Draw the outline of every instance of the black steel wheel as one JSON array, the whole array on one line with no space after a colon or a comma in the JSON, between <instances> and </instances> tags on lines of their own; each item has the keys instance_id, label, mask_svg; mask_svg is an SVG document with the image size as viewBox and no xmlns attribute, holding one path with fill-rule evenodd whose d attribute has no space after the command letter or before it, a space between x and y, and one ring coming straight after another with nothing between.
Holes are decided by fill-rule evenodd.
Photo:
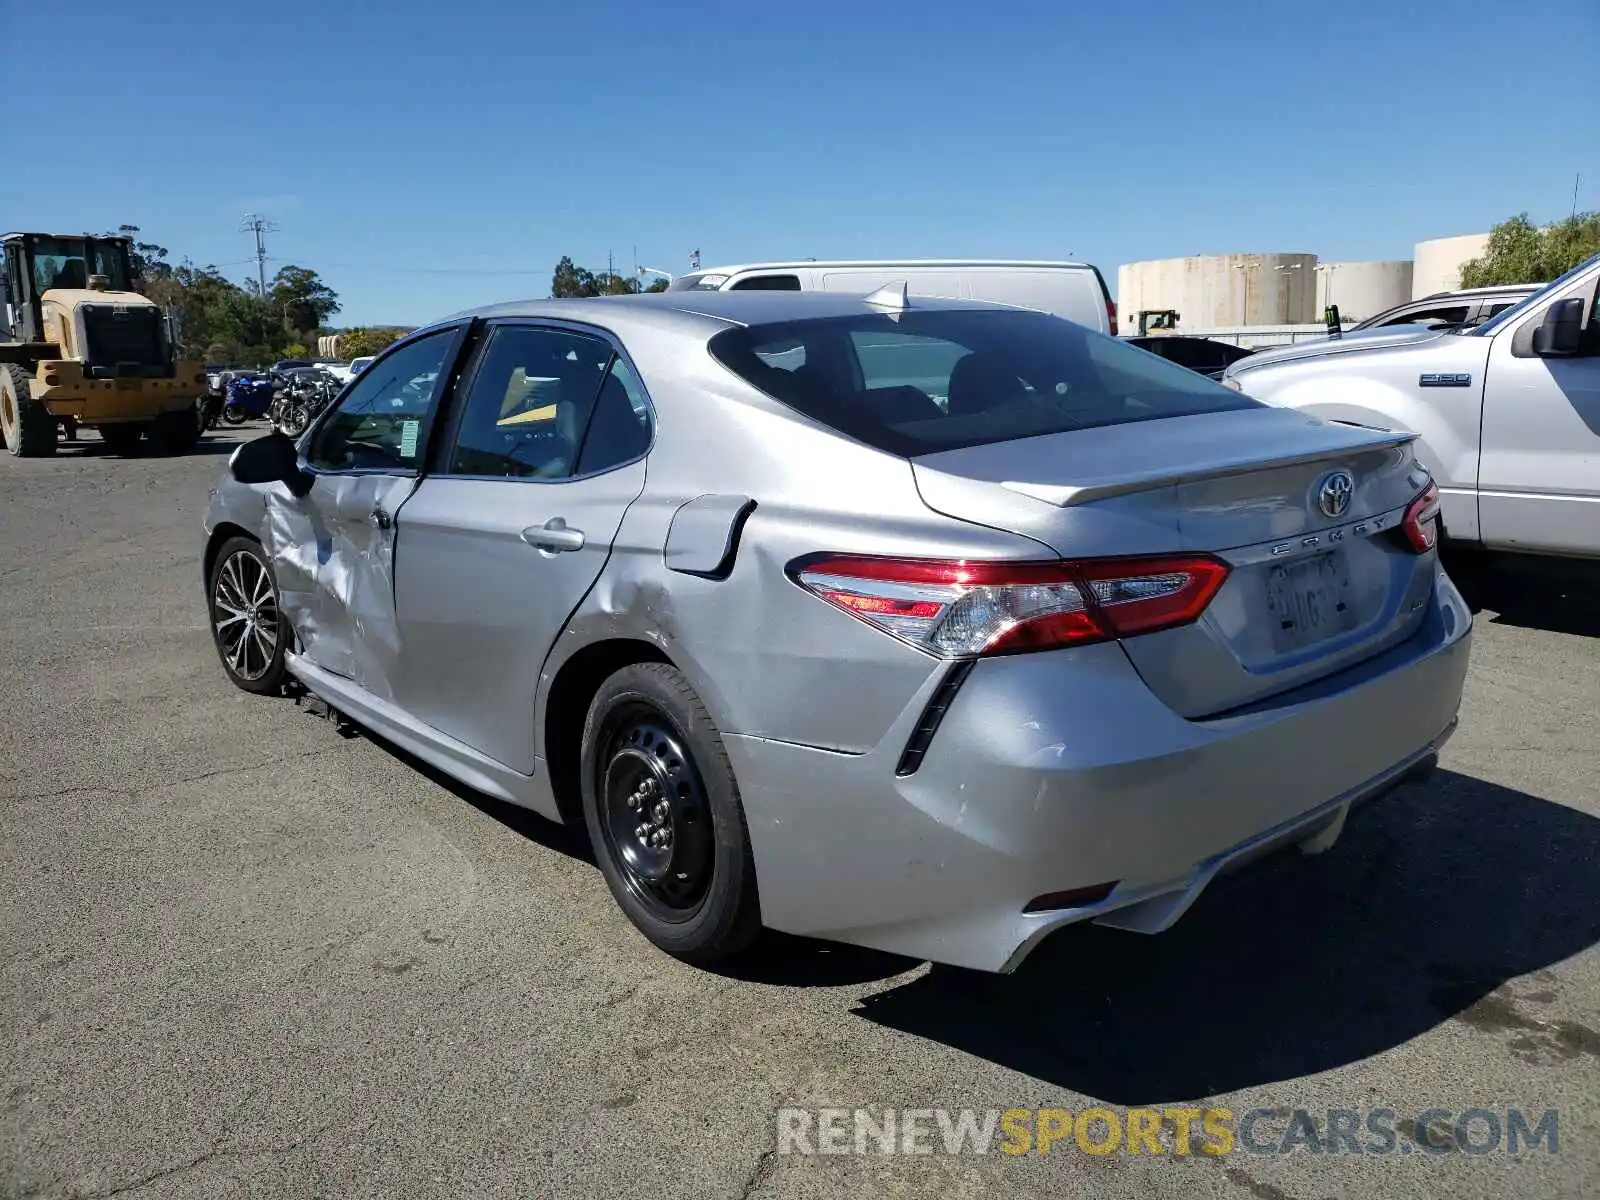
<instances>
[{"instance_id":1,"label":"black steel wheel","mask_svg":"<svg viewBox=\"0 0 1600 1200\"><path fill-rule=\"evenodd\" d=\"M608 737L602 756L601 798L604 809L604 832L608 853L619 864L631 892L662 921L679 922L690 917L704 898L711 879L714 856L710 807L700 775L678 736L650 705L634 703L621 706L607 725Z\"/></svg>"},{"instance_id":2,"label":"black steel wheel","mask_svg":"<svg viewBox=\"0 0 1600 1200\"><path fill-rule=\"evenodd\" d=\"M275 577L265 551L257 541L237 536L225 542L216 555L209 580L208 603L213 639L222 665L230 680L243 690L259 694L277 694L287 678L284 656L289 640L289 626L280 609Z\"/></svg>"},{"instance_id":3,"label":"black steel wheel","mask_svg":"<svg viewBox=\"0 0 1600 1200\"><path fill-rule=\"evenodd\" d=\"M702 703L679 671L664 663L642 663L621 669L604 682L590 707L582 747L584 813L596 857L614 897L635 926L659 947L687 961L704 965L725 959L745 948L759 932L760 920L753 858L737 786L720 737Z\"/></svg>"}]
</instances>

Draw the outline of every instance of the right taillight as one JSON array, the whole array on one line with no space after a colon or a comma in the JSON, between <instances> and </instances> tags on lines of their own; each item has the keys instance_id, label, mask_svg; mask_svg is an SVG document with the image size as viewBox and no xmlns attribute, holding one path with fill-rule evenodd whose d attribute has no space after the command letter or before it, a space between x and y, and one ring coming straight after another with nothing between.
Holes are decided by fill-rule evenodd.
<instances>
[{"instance_id":1,"label":"right taillight","mask_svg":"<svg viewBox=\"0 0 1600 1200\"><path fill-rule=\"evenodd\" d=\"M1401 526L1402 533L1412 550L1419 555L1435 548L1438 536L1438 521L1440 509L1438 487L1431 481L1424 490L1410 502L1405 512Z\"/></svg>"},{"instance_id":2,"label":"right taillight","mask_svg":"<svg viewBox=\"0 0 1600 1200\"><path fill-rule=\"evenodd\" d=\"M790 576L807 591L886 633L944 658L1021 652L1106 641L1191 623L1201 615L1230 572L1227 563L1208 555L1181 554L1169 556L1041 562L938 560L848 555L818 555L791 565Z\"/></svg>"}]
</instances>

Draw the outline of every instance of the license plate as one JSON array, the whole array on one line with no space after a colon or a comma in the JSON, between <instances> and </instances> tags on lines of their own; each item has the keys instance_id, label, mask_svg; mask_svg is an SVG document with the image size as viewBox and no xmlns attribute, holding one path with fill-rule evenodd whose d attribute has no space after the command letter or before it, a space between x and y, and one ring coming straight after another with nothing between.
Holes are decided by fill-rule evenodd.
<instances>
[{"instance_id":1,"label":"license plate","mask_svg":"<svg viewBox=\"0 0 1600 1200\"><path fill-rule=\"evenodd\" d=\"M1278 653L1296 650L1355 628L1357 621L1348 564L1342 551L1334 551L1292 563L1271 566L1266 583L1268 615L1273 627L1273 642Z\"/></svg>"}]
</instances>

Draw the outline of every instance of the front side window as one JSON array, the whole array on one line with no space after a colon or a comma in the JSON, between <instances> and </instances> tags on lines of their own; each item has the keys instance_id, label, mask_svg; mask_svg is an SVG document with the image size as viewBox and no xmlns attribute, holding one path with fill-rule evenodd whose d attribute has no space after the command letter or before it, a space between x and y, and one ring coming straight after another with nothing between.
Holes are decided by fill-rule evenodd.
<instances>
[{"instance_id":1,"label":"front side window","mask_svg":"<svg viewBox=\"0 0 1600 1200\"><path fill-rule=\"evenodd\" d=\"M463 408L455 444L445 466L450 474L497 478L558 479L594 472L638 455L648 443L648 411L642 388L603 338L568 330L504 325L491 331ZM629 452L617 458L618 448Z\"/></svg>"},{"instance_id":2,"label":"front side window","mask_svg":"<svg viewBox=\"0 0 1600 1200\"><path fill-rule=\"evenodd\" d=\"M1017 310L913 310L892 316L872 314L760 325L723 331L711 339L708 349L723 364L750 383L815 420L881 450L908 457L963 447L1138 421L1258 407L1258 403L1182 367L1046 314ZM804 351L805 370L785 370L775 361Z\"/></svg>"},{"instance_id":3,"label":"front side window","mask_svg":"<svg viewBox=\"0 0 1600 1200\"><path fill-rule=\"evenodd\" d=\"M32 253L35 293L39 294L52 289L81 289L87 287L89 271L87 242L83 239L40 238L33 242L31 249Z\"/></svg>"},{"instance_id":4,"label":"front side window","mask_svg":"<svg viewBox=\"0 0 1600 1200\"><path fill-rule=\"evenodd\" d=\"M435 389L458 331L447 329L416 339L373 363L341 397L338 406L316 430L307 454L308 465L320 470L417 470L422 434L431 412Z\"/></svg>"}]
</instances>

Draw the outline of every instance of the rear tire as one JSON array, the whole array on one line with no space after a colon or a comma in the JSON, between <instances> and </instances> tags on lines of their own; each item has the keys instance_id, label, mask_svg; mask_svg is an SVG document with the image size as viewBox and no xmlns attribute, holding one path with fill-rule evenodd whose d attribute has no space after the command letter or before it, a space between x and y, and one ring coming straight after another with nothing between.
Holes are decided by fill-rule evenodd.
<instances>
[{"instance_id":1,"label":"rear tire","mask_svg":"<svg viewBox=\"0 0 1600 1200\"><path fill-rule=\"evenodd\" d=\"M223 422L231 426L237 426L242 424L246 421L247 417L242 407L224 407L221 411L220 417Z\"/></svg>"},{"instance_id":2,"label":"rear tire","mask_svg":"<svg viewBox=\"0 0 1600 1200\"><path fill-rule=\"evenodd\" d=\"M200 437L201 432L198 412L193 409L164 412L152 422L149 431L149 438L156 452L165 455L176 455L188 453L193 450Z\"/></svg>"},{"instance_id":3,"label":"rear tire","mask_svg":"<svg viewBox=\"0 0 1600 1200\"><path fill-rule=\"evenodd\" d=\"M131 456L138 453L145 428L142 423L118 423L98 426L98 431L102 440L112 453L122 456Z\"/></svg>"},{"instance_id":4,"label":"rear tire","mask_svg":"<svg viewBox=\"0 0 1600 1200\"><path fill-rule=\"evenodd\" d=\"M208 611L213 639L223 670L236 687L255 694L274 695L281 693L288 674L283 656L290 640L290 627L280 608L275 574L262 545L246 537L233 537L218 549L208 581Z\"/></svg>"},{"instance_id":5,"label":"rear tire","mask_svg":"<svg viewBox=\"0 0 1600 1200\"><path fill-rule=\"evenodd\" d=\"M721 738L698 696L681 673L665 663L640 663L620 669L603 683L589 709L582 740L582 789L585 820L599 866L616 901L633 924L659 948L690 964L706 966L734 956L754 941L761 927L754 861L737 784Z\"/></svg>"},{"instance_id":6,"label":"rear tire","mask_svg":"<svg viewBox=\"0 0 1600 1200\"><path fill-rule=\"evenodd\" d=\"M16 364L0 364L0 430L8 452L17 457L38 457L54 455L57 445L57 423L44 404L31 396L28 373Z\"/></svg>"}]
</instances>

